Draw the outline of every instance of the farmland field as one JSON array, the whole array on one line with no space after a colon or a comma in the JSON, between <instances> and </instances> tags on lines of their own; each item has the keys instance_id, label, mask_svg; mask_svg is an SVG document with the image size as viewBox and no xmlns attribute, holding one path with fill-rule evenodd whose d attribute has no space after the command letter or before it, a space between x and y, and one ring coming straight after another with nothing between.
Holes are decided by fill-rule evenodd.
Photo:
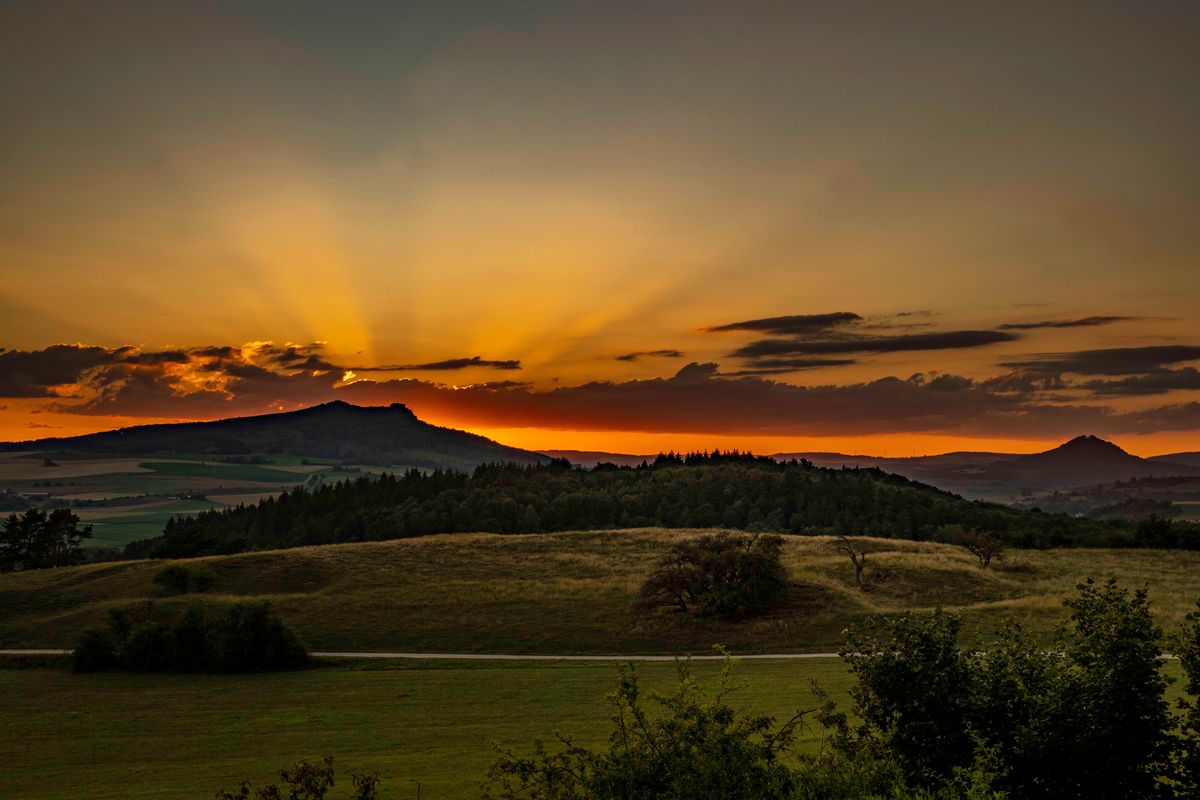
<instances>
[{"instance_id":1,"label":"farmland field","mask_svg":"<svg viewBox=\"0 0 1200 800\"><path fill-rule=\"evenodd\" d=\"M264 464L235 463L200 455L182 454L109 458L68 452L0 454L0 490L34 497L35 502L66 504L86 523L94 525L93 538L84 544L91 548L119 548L132 541L158 536L171 516L254 502L306 482L313 484L356 477L364 470L323 463L302 463L310 460L288 455L263 456ZM48 457L52 465L43 465L43 459Z\"/></svg>"}]
</instances>

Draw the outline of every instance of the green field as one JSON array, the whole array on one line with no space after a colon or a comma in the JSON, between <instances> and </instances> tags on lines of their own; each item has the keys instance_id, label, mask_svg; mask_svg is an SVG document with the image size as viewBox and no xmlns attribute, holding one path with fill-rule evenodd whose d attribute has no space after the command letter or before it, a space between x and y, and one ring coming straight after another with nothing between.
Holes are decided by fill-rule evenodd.
<instances>
[{"instance_id":1,"label":"green field","mask_svg":"<svg viewBox=\"0 0 1200 800\"><path fill-rule=\"evenodd\" d=\"M1012 552L999 568L983 570L965 550L947 545L883 539L857 539L868 552L869 592L854 588L852 566L827 537L786 537L785 558L794 582L779 607L760 619L738 624L684 617L668 612L637 616L633 610L638 586L671 543L696 531L641 530L527 535L453 534L387 542L323 546L199 559L217 575L210 595L162 598L152 580L166 561L104 563L72 568L0 575L0 647L68 647L86 626L102 623L109 608L149 601L164 613L189 602L222 603L251 598L270 600L311 646L321 650L408 650L428 652L627 653L705 652L717 642L739 652L820 652L836 649L845 626L872 614L942 606L960 610L970 639L982 642L1006 615L1016 616L1036 631L1048 632L1065 617L1062 601L1082 577L1115 577L1128 586L1151 585L1154 608L1169 631L1200 598L1200 552L1080 549Z\"/></svg>"},{"instance_id":2,"label":"green field","mask_svg":"<svg viewBox=\"0 0 1200 800\"><path fill-rule=\"evenodd\" d=\"M386 798L415 798L415 779L422 782L422 799L447 800L476 797L497 743L529 750L535 736L549 737L557 729L593 746L603 743L608 732L606 694L615 687L617 664L416 662L391 668L326 667L295 673L238 676L78 675L55 669L0 669L0 729L6 768L0 771L0 796L10 800L22 798L205 798L244 779L260 782L274 778L274 771L299 759L333 755L339 768L380 771ZM742 663L735 674L749 685L735 696L735 704L756 712L786 716L813 703L809 681L815 679L837 697L844 699L849 679L839 659L800 662L756 661ZM669 691L674 679L673 664L651 663L637 666L646 687ZM709 662L694 664L697 675L712 681L720 665ZM802 746L813 747L816 733L809 731Z\"/></svg>"},{"instance_id":3,"label":"green field","mask_svg":"<svg viewBox=\"0 0 1200 800\"><path fill-rule=\"evenodd\" d=\"M307 477L307 473L288 471L260 465L180 461L146 461L138 465L161 475L243 481L272 482L294 484L302 481Z\"/></svg>"},{"instance_id":4,"label":"green field","mask_svg":"<svg viewBox=\"0 0 1200 800\"><path fill-rule=\"evenodd\" d=\"M184 499L167 501L151 500L145 503L130 505L112 505L101 507L85 507L76 511L84 524L89 524L93 526L92 538L86 542L88 547L119 548L131 541L153 537L161 534L166 523L171 517L221 507L225 504L201 500Z\"/></svg>"},{"instance_id":5,"label":"green field","mask_svg":"<svg viewBox=\"0 0 1200 800\"><path fill-rule=\"evenodd\" d=\"M1043 633L1063 619L1062 600L1082 576L1116 577L1129 587L1150 583L1158 617L1169 632L1200 595L1200 554L1155 551L1071 550L1011 553L1004 569L981 570L971 556L952 546L881 539L856 540L869 554L870 592L853 587L852 568L827 537L788 537L784 555L795 583L783 604L764 618L739 624L701 621L665 612L642 617L632 612L636 589L651 565L673 542L698 532L649 530L516 536L473 534L245 554L200 560L217 575L214 594L179 597L158 596L152 578L167 562L123 562L0 575L0 647L67 647L84 626L100 622L108 609L152 600L155 613L167 613L188 602L219 604L243 598L268 598L315 649L596 653L706 652L717 642L743 653L835 650L845 625L874 613L947 606L962 612L971 639L980 643L1002 616L1012 613ZM413 797L419 779L423 798L476 798L496 743L524 748L559 729L586 744L602 744L608 730L605 696L615 686L617 663L446 661L343 662L300 672L245 676L113 674L77 675L58 667L17 668L20 658L0 663L0 741L8 769L0 771L0 798L200 798L245 779L262 782L292 760L333 754L342 768L380 771L388 797ZM744 661L736 674L748 686L736 703L745 710L782 716L813 705L812 678L844 704L850 681L840 659ZM637 668L651 688L668 689L674 677L671 663L642 663ZM720 665L705 661L694 668L710 682ZM819 732L808 730L800 747L812 749Z\"/></svg>"}]
</instances>

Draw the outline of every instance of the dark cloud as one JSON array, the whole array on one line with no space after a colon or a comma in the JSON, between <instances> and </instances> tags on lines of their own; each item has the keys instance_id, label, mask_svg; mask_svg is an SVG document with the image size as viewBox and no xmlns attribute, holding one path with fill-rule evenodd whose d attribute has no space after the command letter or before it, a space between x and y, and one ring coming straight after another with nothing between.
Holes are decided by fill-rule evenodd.
<instances>
[{"instance_id":1,"label":"dark cloud","mask_svg":"<svg viewBox=\"0 0 1200 800\"><path fill-rule=\"evenodd\" d=\"M1051 320L1022 323L1008 323L1000 325L1001 330L1028 330L1050 328L1069 328L1102 326L1127 321L1133 321L1145 319L1141 317L1119 316L1091 316L1082 318L1062 320Z\"/></svg>"},{"instance_id":2,"label":"dark cloud","mask_svg":"<svg viewBox=\"0 0 1200 800\"><path fill-rule=\"evenodd\" d=\"M63 426L59 426L50 424L33 422L27 422L25 427L32 429L57 429Z\"/></svg>"},{"instance_id":3,"label":"dark cloud","mask_svg":"<svg viewBox=\"0 0 1200 800\"><path fill-rule=\"evenodd\" d=\"M784 316L750 320L703 328L703 332L720 332L747 331L780 335L808 335L821 332L861 320L861 316L851 312L833 312L821 314Z\"/></svg>"},{"instance_id":4,"label":"dark cloud","mask_svg":"<svg viewBox=\"0 0 1200 800\"><path fill-rule=\"evenodd\" d=\"M123 350L112 350L105 347L61 344L34 351L7 350L0 354L0 397L56 397L55 387L77 383L84 372L121 358Z\"/></svg>"},{"instance_id":5,"label":"dark cloud","mask_svg":"<svg viewBox=\"0 0 1200 800\"><path fill-rule=\"evenodd\" d=\"M921 374L837 385L797 385L770 379L770 375L855 363L853 358L764 354L727 373L717 363L689 363L669 377L624 381L599 381L542 389L528 382L506 380L454 386L418 378L365 378L343 383L343 368L312 369L315 358L326 364L319 345L275 345L259 343L240 347L181 348L147 353L134 348L98 348L63 345L41 351L0 353L43 382L26 379L18 385L55 391L55 400L43 408L58 412L155 418L209 419L302 407L335 399L368 404L406 403L419 414L462 426L732 434L845 435L911 432L990 436L1042 437L1082 430L1103 434L1192 429L1200 426L1200 404L1179 404L1125 413L1107 405L1103 398L1200 388L1200 370L1169 365L1200 358L1200 347L1168 346L1032 356L1014 364L1036 364L983 380L952 374ZM785 342L789 347L829 345L884 352L982 345L970 331L923 335ZM518 362L490 361L479 357L369 369L517 369ZM1058 368L1063 363L1106 369L1119 380L1064 381ZM1087 401L1064 393L1069 389L1091 392ZM66 385L75 387L71 398L61 396Z\"/></svg>"},{"instance_id":6,"label":"dark cloud","mask_svg":"<svg viewBox=\"0 0 1200 800\"><path fill-rule=\"evenodd\" d=\"M409 364L402 364L375 366L354 366L345 368L356 372L399 371L452 371L470 368L486 368L498 370L521 370L521 364L520 360L490 360L484 359L480 356L455 358L432 362Z\"/></svg>"},{"instance_id":7,"label":"dark cloud","mask_svg":"<svg viewBox=\"0 0 1200 800\"><path fill-rule=\"evenodd\" d=\"M983 330L966 330L886 336L858 336L846 338L794 340L780 339L759 340L737 349L729 355L734 357L754 359L788 355L823 355L865 353L889 353L896 352L972 348L1016 340L1016 335L999 331Z\"/></svg>"},{"instance_id":8,"label":"dark cloud","mask_svg":"<svg viewBox=\"0 0 1200 800\"><path fill-rule=\"evenodd\" d=\"M740 370L723 374L730 376L768 375L785 374L804 370L852 365L858 362L853 359L788 358L762 358L751 361L752 365Z\"/></svg>"},{"instance_id":9,"label":"dark cloud","mask_svg":"<svg viewBox=\"0 0 1200 800\"><path fill-rule=\"evenodd\" d=\"M1200 372L1191 366L1176 370L1163 370L1141 375L1132 376L1117 380L1093 380L1077 384L1077 387L1086 389L1097 395L1106 396L1138 396L1162 394L1175 390L1200 390Z\"/></svg>"},{"instance_id":10,"label":"dark cloud","mask_svg":"<svg viewBox=\"0 0 1200 800\"><path fill-rule=\"evenodd\" d=\"M986 379L979 384L990 391L1002 393L1015 393L1028 394L1060 391L1067 388L1067 384L1062 380L1061 376L1033 371L1014 371Z\"/></svg>"},{"instance_id":11,"label":"dark cloud","mask_svg":"<svg viewBox=\"0 0 1200 800\"><path fill-rule=\"evenodd\" d=\"M686 357L684 353L675 349L659 349L661 350L639 351L623 354L615 357L616 360L630 362L636 361L644 357L677 358L681 358Z\"/></svg>"},{"instance_id":12,"label":"dark cloud","mask_svg":"<svg viewBox=\"0 0 1200 800\"><path fill-rule=\"evenodd\" d=\"M1146 430L1188 429L1200 424L1200 404L1122 414L1104 405L1044 403L1019 394L995 392L968 377L953 375L894 377L847 385L797 386L758 377L731 377L721 373L715 364L689 364L672 377L621 382L595 382L546 390L525 388L501 389L484 386L453 388L414 379L378 383L363 381L336 389L336 395L355 402L382 403L398 400L423 414L474 426L761 435L847 435L904 432L928 432L998 436L1058 436L1064 431L1086 430L1105 435Z\"/></svg>"},{"instance_id":13,"label":"dark cloud","mask_svg":"<svg viewBox=\"0 0 1200 800\"><path fill-rule=\"evenodd\" d=\"M1088 375L1134 375L1151 373L1175 365L1200 359L1200 346L1180 345L1160 345L1143 347L1100 349L1070 352L1037 354L1018 360L1001 362L1001 366L1016 369L1058 374L1069 373Z\"/></svg>"}]
</instances>

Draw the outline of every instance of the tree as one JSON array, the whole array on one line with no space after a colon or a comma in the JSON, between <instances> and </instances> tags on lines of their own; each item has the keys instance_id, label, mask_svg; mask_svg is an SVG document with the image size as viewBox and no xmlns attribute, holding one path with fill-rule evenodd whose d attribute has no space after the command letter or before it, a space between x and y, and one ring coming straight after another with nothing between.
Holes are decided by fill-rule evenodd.
<instances>
[{"instance_id":1,"label":"tree","mask_svg":"<svg viewBox=\"0 0 1200 800\"><path fill-rule=\"evenodd\" d=\"M852 543L846 536L842 535L837 538L835 542L836 547L842 552L848 555L852 562L855 570L855 582L858 589L865 590L865 585L863 577L863 573L866 563L867 552L865 550L857 551Z\"/></svg>"},{"instance_id":2,"label":"tree","mask_svg":"<svg viewBox=\"0 0 1200 800\"><path fill-rule=\"evenodd\" d=\"M150 608L136 618L127 609L110 609L107 627L84 630L73 655L74 668L80 672L114 669L155 672L247 672L298 669L310 663L308 651L296 635L271 609L268 603L245 602L230 605L211 615L199 607L189 608L172 620L155 619Z\"/></svg>"},{"instance_id":3,"label":"tree","mask_svg":"<svg viewBox=\"0 0 1200 800\"><path fill-rule=\"evenodd\" d=\"M0 534L0 571L57 567L77 564L83 561L81 542L92 535L92 525L81 527L79 518L67 509L56 509L48 514L40 509L30 509L20 516L13 514L8 517Z\"/></svg>"},{"instance_id":4,"label":"tree","mask_svg":"<svg viewBox=\"0 0 1200 800\"><path fill-rule=\"evenodd\" d=\"M1186 616L1184 628L1176 643L1176 650L1185 674L1186 681L1184 689L1189 697L1179 700L1180 710L1183 714L1181 724L1183 737L1178 760L1180 782L1186 787L1190 787L1195 795L1200 795L1200 699L1200 644L1200 602L1196 602L1196 609Z\"/></svg>"},{"instance_id":5,"label":"tree","mask_svg":"<svg viewBox=\"0 0 1200 800\"><path fill-rule=\"evenodd\" d=\"M872 621L850 631L841 653L859 683L851 692L860 727L846 730L839 743L845 753L889 752L898 760L909 783L937 792L951 785L961 773L987 761L993 787L1013 798L1048 799L1091 797L1138 798L1168 797L1174 762L1181 760L1175 722L1168 713L1161 661L1161 633L1154 624L1144 590L1129 593L1111 581L1101 586L1089 580L1065 603L1072 612L1070 622L1051 646L1026 635L1010 623L986 648L961 648L958 618L940 611ZM1195 797L1195 782L1178 796Z\"/></svg>"},{"instance_id":6,"label":"tree","mask_svg":"<svg viewBox=\"0 0 1200 800\"><path fill-rule=\"evenodd\" d=\"M966 549L977 558L980 567L984 569L988 568L993 560L1000 561L1004 559L1004 547L1002 542L989 533L973 531L960 531L953 536L953 542Z\"/></svg>"},{"instance_id":7,"label":"tree","mask_svg":"<svg viewBox=\"0 0 1200 800\"><path fill-rule=\"evenodd\" d=\"M778 535L739 536L719 532L677 543L659 563L641 588L638 608L644 611L664 606L683 612L693 611L699 614L734 619L760 613L768 608L786 588L788 577L781 560L783 541Z\"/></svg>"},{"instance_id":8,"label":"tree","mask_svg":"<svg viewBox=\"0 0 1200 800\"><path fill-rule=\"evenodd\" d=\"M971 717L972 677L968 656L959 650L957 638L960 626L958 618L939 609L932 614L906 614L897 618L876 618L848 630L840 654L858 683L850 692L856 713L862 722L858 738L873 741L896 758L908 780L920 786L936 785L950 778L955 769L965 768L973 761L974 745L968 728Z\"/></svg>"}]
</instances>

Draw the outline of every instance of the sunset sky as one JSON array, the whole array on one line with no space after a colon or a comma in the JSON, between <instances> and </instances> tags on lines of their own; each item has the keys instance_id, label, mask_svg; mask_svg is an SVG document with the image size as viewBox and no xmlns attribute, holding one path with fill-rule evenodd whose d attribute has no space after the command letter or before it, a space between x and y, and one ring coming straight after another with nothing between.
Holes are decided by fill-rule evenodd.
<instances>
[{"instance_id":1,"label":"sunset sky","mask_svg":"<svg viewBox=\"0 0 1200 800\"><path fill-rule=\"evenodd\" d=\"M328 2L6 2L0 13L0 439L26 440L146 423L284 411L338 398L361 404L407 403L424 420L476 431L516 446L637 452L718 447L911 455L962 449L1037 450L1084 432L1102 435L1141 455L1200 449L1200 6L1194 2L694 2L490 3L333 4Z\"/></svg>"}]
</instances>

